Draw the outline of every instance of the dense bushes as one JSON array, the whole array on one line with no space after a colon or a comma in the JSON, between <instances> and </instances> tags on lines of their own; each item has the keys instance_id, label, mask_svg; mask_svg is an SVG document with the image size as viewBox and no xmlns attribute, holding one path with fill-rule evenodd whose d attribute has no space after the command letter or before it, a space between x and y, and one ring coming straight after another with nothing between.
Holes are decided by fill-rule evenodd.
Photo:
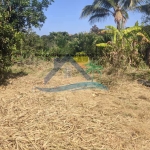
<instances>
[{"instance_id":1,"label":"dense bushes","mask_svg":"<svg viewBox=\"0 0 150 150\"><path fill-rule=\"evenodd\" d=\"M97 43L104 42L105 40L105 38L103 36L95 34L96 33L82 33L71 35L70 35L66 32L53 32L48 35L41 36L41 37L36 34L37 33L32 32L30 33L25 33L24 36L22 45L22 49L18 52L14 53L15 56L19 55L23 57L24 58L26 58L32 55L45 59L50 59L50 57L61 56L63 56L67 54L71 55L75 55L78 52L84 51L89 57L91 57L95 54L96 46Z\"/></svg>"},{"instance_id":2,"label":"dense bushes","mask_svg":"<svg viewBox=\"0 0 150 150\"><path fill-rule=\"evenodd\" d=\"M32 63L33 59L36 58L50 61L52 57L62 57L67 54L74 55L79 52L83 52L88 55L90 59L96 61L102 66L111 65L115 67L124 67L129 66L138 67L144 64L143 59L148 65L150 64L149 57L150 54L149 49L150 44L149 43L149 37L148 33L147 28L142 29L139 25L120 31L118 31L115 27L109 26L104 30L98 33L91 32L89 33L82 33L70 35L66 32L53 32L48 35L40 36L33 32L28 32L24 33L18 32L11 27L13 26L5 24L6 25L0 25L0 43L1 41L0 50L0 67L1 77L2 79L2 74L12 63L21 62L22 64L27 63ZM98 47L95 46L98 45Z\"/></svg>"},{"instance_id":3,"label":"dense bushes","mask_svg":"<svg viewBox=\"0 0 150 150\"><path fill-rule=\"evenodd\" d=\"M145 62L149 59L145 57L146 55L146 50L149 46L149 36L138 24L134 26L121 31L119 31L115 28L111 26L107 26L106 30L101 31L99 34L91 32L92 33L82 33L70 35L66 32L53 32L48 35L40 36L33 32L25 33L20 51L15 54L19 55L22 59L36 57L46 60L51 60L52 57L59 57L63 56L67 54L74 55L79 52L85 52L89 57L91 59L99 62L99 64L105 66L108 64L118 67L129 66L138 67L144 63L143 61L145 58ZM101 46L96 47L97 43L99 46L99 42Z\"/></svg>"}]
</instances>

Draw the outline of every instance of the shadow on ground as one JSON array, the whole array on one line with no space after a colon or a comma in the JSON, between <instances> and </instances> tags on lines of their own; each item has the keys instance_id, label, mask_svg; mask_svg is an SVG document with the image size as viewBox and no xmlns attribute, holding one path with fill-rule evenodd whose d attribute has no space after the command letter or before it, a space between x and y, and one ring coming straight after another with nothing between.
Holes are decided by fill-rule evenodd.
<instances>
[{"instance_id":1,"label":"shadow on ground","mask_svg":"<svg viewBox=\"0 0 150 150\"><path fill-rule=\"evenodd\" d=\"M142 72L137 72L131 73L127 73L128 76L131 77L132 80L142 79L145 80L150 81L150 71L144 71Z\"/></svg>"},{"instance_id":2,"label":"shadow on ground","mask_svg":"<svg viewBox=\"0 0 150 150\"><path fill-rule=\"evenodd\" d=\"M15 72L15 73L11 71L7 72L6 72L0 75L0 87L2 85L7 86L9 83L9 79L14 79L28 75L29 74L23 71Z\"/></svg>"}]
</instances>

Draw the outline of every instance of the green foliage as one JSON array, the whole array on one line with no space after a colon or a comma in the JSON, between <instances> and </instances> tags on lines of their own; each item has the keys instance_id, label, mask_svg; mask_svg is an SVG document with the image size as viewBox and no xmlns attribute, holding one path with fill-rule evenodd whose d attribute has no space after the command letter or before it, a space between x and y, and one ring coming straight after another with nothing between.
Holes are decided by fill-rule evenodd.
<instances>
[{"instance_id":1,"label":"green foliage","mask_svg":"<svg viewBox=\"0 0 150 150\"><path fill-rule=\"evenodd\" d=\"M44 14L44 9L47 9L49 5L54 1L52 0L13 0L9 1L7 0L3 0L0 4L1 10L6 13L10 15L4 17L7 17L5 18L8 22L10 24L14 26L12 27L18 30L16 31L22 31L28 28L31 28L32 26L37 27L41 27L45 21L46 17Z\"/></svg>"},{"instance_id":2,"label":"green foliage","mask_svg":"<svg viewBox=\"0 0 150 150\"><path fill-rule=\"evenodd\" d=\"M120 30L120 31L115 28L111 26L107 26L105 32L112 35L112 42L104 43L97 44L96 46L98 46L102 52L100 58L99 62L104 65L104 64L106 65L108 63L116 67L121 67L129 65L136 67L137 67L143 62L142 60L144 59L143 54L139 52L143 45L150 42L150 39L148 35L143 31L141 26L138 26L137 22L135 25L135 26L122 30Z\"/></svg>"},{"instance_id":3,"label":"green foliage","mask_svg":"<svg viewBox=\"0 0 150 150\"><path fill-rule=\"evenodd\" d=\"M8 70L9 66L11 66L12 62L17 60L18 54L20 55L20 53L23 59L26 54L30 55L31 52L35 54L35 49L34 44L35 40L39 39L37 36L37 38L30 36L33 38L25 38L29 35L27 34L22 35L25 31L33 26L36 27L41 27L44 22L46 18L44 14L44 9L49 7L48 6L54 1L52 0L23 0L10 0L12 1L6 0L2 0L0 3L0 80L5 78L4 77L4 72ZM40 44L39 46L40 41L36 41L37 45L36 46L40 48ZM34 48L32 49L32 51L30 47Z\"/></svg>"},{"instance_id":4,"label":"green foliage","mask_svg":"<svg viewBox=\"0 0 150 150\"><path fill-rule=\"evenodd\" d=\"M78 52L84 51L89 57L91 59L93 58L96 53L96 47L95 45L100 42L104 42L105 41L103 36L98 35L93 33L79 33L77 37L75 38L76 42L76 44L75 51Z\"/></svg>"},{"instance_id":5,"label":"green foliage","mask_svg":"<svg viewBox=\"0 0 150 150\"><path fill-rule=\"evenodd\" d=\"M40 36L33 32L28 32L30 33L24 33L24 34L21 46L21 50L15 51L13 54L13 58L14 62L18 62L18 61L23 63L23 60L26 59L28 60L27 62L29 63L29 61L28 59L32 59L35 57L46 60L51 60L52 57L62 57L67 54L71 55L75 55L79 52L83 52L84 53L92 59L94 56L96 52L96 47L95 45L100 42L105 42L105 38L101 35L98 35L94 33L82 33L71 35L70 35L66 32L52 32L48 35Z\"/></svg>"},{"instance_id":6,"label":"green foliage","mask_svg":"<svg viewBox=\"0 0 150 150\"><path fill-rule=\"evenodd\" d=\"M3 73L4 72L6 71L11 64L12 60L12 53L15 51L20 49L21 43L22 34L13 29L13 28L9 23L8 25L6 21L5 25L3 21L3 24L0 25L0 76L1 74L0 79L4 78Z\"/></svg>"}]
</instances>

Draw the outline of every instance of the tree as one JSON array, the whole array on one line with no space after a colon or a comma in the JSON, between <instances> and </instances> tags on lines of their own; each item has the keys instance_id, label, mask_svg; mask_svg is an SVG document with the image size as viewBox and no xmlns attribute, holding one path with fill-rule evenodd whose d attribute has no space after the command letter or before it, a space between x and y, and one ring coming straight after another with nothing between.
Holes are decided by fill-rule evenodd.
<instances>
[{"instance_id":1,"label":"tree","mask_svg":"<svg viewBox=\"0 0 150 150\"><path fill-rule=\"evenodd\" d=\"M1 0L0 3L0 80L4 78L3 74L12 63L12 55L14 51L18 51L22 49L22 42L23 36L22 32L27 30L28 28L35 27L41 27L43 24L46 18L44 14L44 9L48 8L48 6L54 1L52 0ZM40 47L40 46L41 45L37 46Z\"/></svg>"},{"instance_id":2,"label":"tree","mask_svg":"<svg viewBox=\"0 0 150 150\"><path fill-rule=\"evenodd\" d=\"M96 33L97 35L100 30L95 24L94 27L93 25L90 31L92 33Z\"/></svg>"},{"instance_id":3,"label":"tree","mask_svg":"<svg viewBox=\"0 0 150 150\"><path fill-rule=\"evenodd\" d=\"M46 18L46 17L44 14L44 9L47 9L49 5L53 2L55 2L52 0L2 0L0 4L1 10L2 8L4 13L5 12L9 14L9 16L5 19L8 20L8 23L13 25L14 29L17 29L17 31L22 31L28 28L31 28L32 26L37 27L41 27L43 24Z\"/></svg>"},{"instance_id":4,"label":"tree","mask_svg":"<svg viewBox=\"0 0 150 150\"><path fill-rule=\"evenodd\" d=\"M0 21L1 23L3 19L3 23L0 24L0 81L4 79L4 72L8 71L8 68L11 64L12 52L17 50L20 49L21 43L22 33L18 32L15 30L13 28L11 24L8 24L7 20L4 19L6 18L5 15L7 14L3 14L3 16L1 16ZM1 10L0 13L2 14Z\"/></svg>"},{"instance_id":5,"label":"tree","mask_svg":"<svg viewBox=\"0 0 150 150\"><path fill-rule=\"evenodd\" d=\"M81 14L81 18L90 16L89 21L91 23L93 23L97 21L101 21L106 18L112 16L117 24L117 29L119 29L119 30L124 27L124 25L128 18L128 15L127 10L134 10L149 14L150 10L149 2L144 2L140 0L93 0L95 1L91 4L93 5L88 5L84 7L82 12Z\"/></svg>"},{"instance_id":6,"label":"tree","mask_svg":"<svg viewBox=\"0 0 150 150\"><path fill-rule=\"evenodd\" d=\"M93 4L92 5L88 5L84 7L82 12L81 14L81 18L85 17L90 16L89 22L92 23L96 22L97 21L102 21L102 20L107 18L108 17L113 16L116 23L117 23L117 27L119 30L124 27L123 26L125 22L128 18L128 14L123 7L120 6L119 3L120 0L94 0Z\"/></svg>"}]
</instances>

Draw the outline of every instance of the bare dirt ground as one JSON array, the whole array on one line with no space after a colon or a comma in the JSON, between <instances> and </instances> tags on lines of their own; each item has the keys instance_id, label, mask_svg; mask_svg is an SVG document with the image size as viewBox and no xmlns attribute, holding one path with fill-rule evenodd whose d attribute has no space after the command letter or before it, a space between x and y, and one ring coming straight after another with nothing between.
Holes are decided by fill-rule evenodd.
<instances>
[{"instance_id":1,"label":"bare dirt ground","mask_svg":"<svg viewBox=\"0 0 150 150\"><path fill-rule=\"evenodd\" d=\"M139 84L135 81L120 80L117 85L110 87L108 91L100 89L92 89L72 91L67 91L55 93L47 93L35 90L35 87L54 87L66 84L87 81L80 75L75 75L69 78L65 78L62 72L60 71L51 79L47 85L42 84L45 76L50 70L50 66L46 64L35 67L34 70L32 66L28 70L29 74L21 77L10 79L8 86L0 86L0 149L5 150L63 150L61 149L70 150L150 150L150 88Z\"/></svg>"}]
</instances>

